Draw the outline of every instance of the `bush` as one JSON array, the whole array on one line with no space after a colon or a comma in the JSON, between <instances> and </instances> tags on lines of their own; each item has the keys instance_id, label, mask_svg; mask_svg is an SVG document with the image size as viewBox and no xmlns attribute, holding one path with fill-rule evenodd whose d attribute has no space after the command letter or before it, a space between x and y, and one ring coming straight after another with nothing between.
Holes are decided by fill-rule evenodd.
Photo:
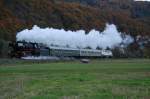
<instances>
[{"instance_id":1,"label":"bush","mask_svg":"<svg viewBox=\"0 0 150 99\"><path fill-rule=\"evenodd\" d=\"M0 58L8 57L9 46L8 45L8 41L7 41L0 39Z\"/></svg>"}]
</instances>

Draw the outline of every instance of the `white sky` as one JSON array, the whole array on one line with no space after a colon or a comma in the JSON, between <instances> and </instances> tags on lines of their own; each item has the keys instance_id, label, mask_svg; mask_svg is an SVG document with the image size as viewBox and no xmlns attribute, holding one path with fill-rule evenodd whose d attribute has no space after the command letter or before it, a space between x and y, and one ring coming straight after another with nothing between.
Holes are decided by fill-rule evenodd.
<instances>
[{"instance_id":1,"label":"white sky","mask_svg":"<svg viewBox=\"0 0 150 99\"><path fill-rule=\"evenodd\" d=\"M150 1L150 0L134 0L137 1Z\"/></svg>"}]
</instances>

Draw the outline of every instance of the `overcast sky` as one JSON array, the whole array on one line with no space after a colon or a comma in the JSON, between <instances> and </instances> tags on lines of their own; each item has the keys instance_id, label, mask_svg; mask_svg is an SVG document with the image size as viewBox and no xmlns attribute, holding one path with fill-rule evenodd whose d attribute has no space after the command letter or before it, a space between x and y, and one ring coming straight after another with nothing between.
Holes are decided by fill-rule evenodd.
<instances>
[{"instance_id":1,"label":"overcast sky","mask_svg":"<svg viewBox=\"0 0 150 99\"><path fill-rule=\"evenodd\" d=\"M150 1L150 0L134 0L137 1Z\"/></svg>"}]
</instances>

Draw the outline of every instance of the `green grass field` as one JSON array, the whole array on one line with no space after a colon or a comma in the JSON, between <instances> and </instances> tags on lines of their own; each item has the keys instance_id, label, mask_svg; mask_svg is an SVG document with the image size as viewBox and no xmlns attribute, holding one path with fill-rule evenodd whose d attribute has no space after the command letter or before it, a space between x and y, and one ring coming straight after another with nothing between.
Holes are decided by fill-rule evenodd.
<instances>
[{"instance_id":1,"label":"green grass field","mask_svg":"<svg viewBox=\"0 0 150 99\"><path fill-rule=\"evenodd\" d=\"M20 63L12 64L0 64L0 99L150 99L150 60L142 59L127 59L125 60L92 60L91 63L87 64L80 63L79 61L71 62L61 62L55 63L57 62L45 63L28 63L24 64Z\"/></svg>"}]
</instances>

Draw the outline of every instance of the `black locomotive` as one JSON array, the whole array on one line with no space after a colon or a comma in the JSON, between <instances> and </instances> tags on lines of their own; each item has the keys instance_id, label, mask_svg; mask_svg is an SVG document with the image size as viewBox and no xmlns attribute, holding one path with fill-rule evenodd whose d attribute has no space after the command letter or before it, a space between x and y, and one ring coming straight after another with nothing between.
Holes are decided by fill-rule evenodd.
<instances>
[{"instance_id":1,"label":"black locomotive","mask_svg":"<svg viewBox=\"0 0 150 99\"><path fill-rule=\"evenodd\" d=\"M20 58L24 56L39 56L40 54L40 48L38 44L36 43L31 43L30 41L30 43L23 41L18 41L16 42L10 43L9 45L11 48L10 57L13 57Z\"/></svg>"}]
</instances>

